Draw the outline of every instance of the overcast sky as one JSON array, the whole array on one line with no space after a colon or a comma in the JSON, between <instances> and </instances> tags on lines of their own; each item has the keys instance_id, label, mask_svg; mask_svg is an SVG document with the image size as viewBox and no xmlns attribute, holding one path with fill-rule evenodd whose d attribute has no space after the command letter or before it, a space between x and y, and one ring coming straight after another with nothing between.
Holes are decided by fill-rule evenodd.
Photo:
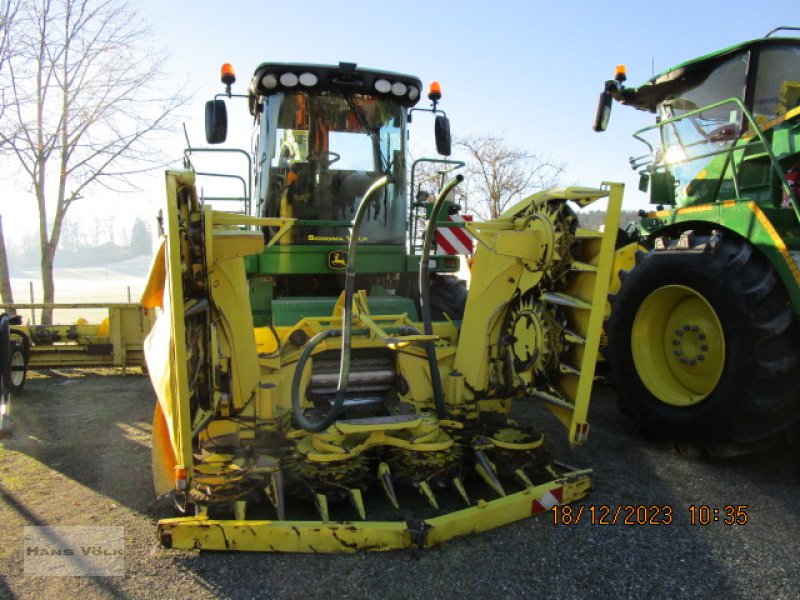
<instances>
[{"instance_id":1,"label":"overcast sky","mask_svg":"<svg viewBox=\"0 0 800 600\"><path fill-rule=\"evenodd\" d=\"M598 94L618 63L627 64L630 85L637 85L674 64L749 39L760 37L778 25L800 25L788 22L786 2L763 1L744 10L736 2L605 2L574 0L570 2L492 0L374 2L345 0L271 1L142 0L142 12L155 28L157 42L168 48L168 69L175 84L196 93L192 105L186 109L186 126L194 145L203 143L203 103L222 90L218 69L223 62L233 63L239 77L233 91L243 93L256 65L268 61L328 63L357 62L360 66L404 72L419 76L426 87L435 78L443 87L442 107L450 117L454 136L490 134L505 137L509 143L567 163L566 183L594 186L605 180L626 182L626 208L646 208L646 198L635 190L637 180L628 166L628 157L645 151L629 134L651 123L652 115L616 105L608 132L599 135L591 129ZM99 188L71 209L70 219L114 218L119 222L131 220L136 214L152 219L163 201L163 174L140 180L141 193L110 196ZM7 236L13 239L34 228L33 198L24 210L13 195L3 194L0 205ZM229 105L229 125L243 145L248 143L251 119L243 102ZM412 140L432 139L432 124L415 118ZM185 144L182 131L165 142L166 152L178 159Z\"/></svg>"}]
</instances>

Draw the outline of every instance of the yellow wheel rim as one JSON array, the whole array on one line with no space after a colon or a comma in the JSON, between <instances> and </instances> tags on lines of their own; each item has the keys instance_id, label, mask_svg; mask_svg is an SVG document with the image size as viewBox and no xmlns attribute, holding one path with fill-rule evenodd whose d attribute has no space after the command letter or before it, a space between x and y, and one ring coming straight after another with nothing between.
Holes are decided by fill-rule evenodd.
<instances>
[{"instance_id":1,"label":"yellow wheel rim","mask_svg":"<svg viewBox=\"0 0 800 600\"><path fill-rule=\"evenodd\" d=\"M639 376L646 387L657 399L672 406L687 407L700 403L715 389L723 372L725 357L725 343L724 334L716 312L704 297L691 288L671 284L658 289L650 294L641 305L634 320L631 342L633 359Z\"/></svg>"}]
</instances>

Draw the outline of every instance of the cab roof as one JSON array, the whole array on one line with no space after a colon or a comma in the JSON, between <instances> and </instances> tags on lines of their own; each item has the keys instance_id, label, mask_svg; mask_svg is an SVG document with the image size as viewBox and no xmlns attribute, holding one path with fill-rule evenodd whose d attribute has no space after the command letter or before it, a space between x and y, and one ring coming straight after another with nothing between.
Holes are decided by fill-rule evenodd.
<instances>
[{"instance_id":1,"label":"cab roof","mask_svg":"<svg viewBox=\"0 0 800 600\"><path fill-rule=\"evenodd\" d=\"M794 45L800 48L800 38L782 37L767 37L748 41L687 61L671 68L657 75L637 88L628 88L622 91L623 103L639 109L655 112L657 105L664 99L687 87L692 87L702 82L720 65L736 55L746 52L757 52L764 48L779 46Z\"/></svg>"},{"instance_id":2,"label":"cab roof","mask_svg":"<svg viewBox=\"0 0 800 600\"><path fill-rule=\"evenodd\" d=\"M422 90L421 82L418 77L388 71L360 68L354 63L339 62L339 66L298 63L271 63L261 63L255 70L248 91L251 113L255 114L259 98L280 93L303 91L307 92L322 91L356 94L368 94L392 100L406 107L413 107L419 100Z\"/></svg>"}]
</instances>

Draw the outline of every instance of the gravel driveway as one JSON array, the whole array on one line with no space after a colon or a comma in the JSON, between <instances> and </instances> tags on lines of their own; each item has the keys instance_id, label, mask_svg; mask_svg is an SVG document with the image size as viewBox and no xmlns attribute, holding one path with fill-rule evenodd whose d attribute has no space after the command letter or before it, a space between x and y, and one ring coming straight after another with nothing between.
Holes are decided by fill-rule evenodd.
<instances>
[{"instance_id":1,"label":"gravel driveway","mask_svg":"<svg viewBox=\"0 0 800 600\"><path fill-rule=\"evenodd\" d=\"M797 445L720 462L683 458L670 447L640 439L615 409L614 391L603 388L596 390L590 415L593 429L588 443L575 452L554 441L554 455L575 466L595 468L595 489L571 514L578 524L554 524L553 513L476 536L458 539L432 550L350 555L287 555L183 552L163 550L156 544L155 523L165 508L151 499L149 436L154 397L146 377L92 372L50 372L28 382L24 396L14 402L15 436L0 443L0 597L37 598L305 598L321 596L332 598L570 597L619 598L798 598L800 588L800 449ZM125 527L125 575L116 577L25 576L23 569L24 525L111 525ZM657 524L621 524L625 513L638 506L660 506ZM746 524L724 524L726 505L743 506L738 515ZM690 524L690 505L710 507L694 511L697 520L710 516L708 524ZM712 509L720 509L720 521L713 521ZM617 524L599 524L613 519L618 506ZM664 517L665 505L671 512L671 523Z\"/></svg>"}]
</instances>

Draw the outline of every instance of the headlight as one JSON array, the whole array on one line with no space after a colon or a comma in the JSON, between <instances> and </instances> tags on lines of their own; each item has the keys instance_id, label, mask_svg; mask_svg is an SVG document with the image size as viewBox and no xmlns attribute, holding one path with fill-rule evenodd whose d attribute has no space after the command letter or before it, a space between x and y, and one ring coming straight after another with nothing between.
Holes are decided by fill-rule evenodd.
<instances>
[{"instance_id":1,"label":"headlight","mask_svg":"<svg viewBox=\"0 0 800 600\"><path fill-rule=\"evenodd\" d=\"M288 71L287 73L283 73L280 77L280 82L283 86L288 87L293 87L297 85L299 80L297 75Z\"/></svg>"},{"instance_id":2,"label":"headlight","mask_svg":"<svg viewBox=\"0 0 800 600\"><path fill-rule=\"evenodd\" d=\"M312 87L318 83L318 77L314 73L306 72L300 75L299 80L300 84L306 87Z\"/></svg>"},{"instance_id":3,"label":"headlight","mask_svg":"<svg viewBox=\"0 0 800 600\"><path fill-rule=\"evenodd\" d=\"M388 80L384 79L380 79L375 81L374 88L380 93L389 93L392 88L392 84Z\"/></svg>"},{"instance_id":4,"label":"headlight","mask_svg":"<svg viewBox=\"0 0 800 600\"><path fill-rule=\"evenodd\" d=\"M261 82L262 86L266 89L273 89L277 87L278 81L277 77L273 74L267 74L262 77Z\"/></svg>"},{"instance_id":5,"label":"headlight","mask_svg":"<svg viewBox=\"0 0 800 600\"><path fill-rule=\"evenodd\" d=\"M400 82L395 82L391 88L392 93L397 96L401 96L406 95L407 87L404 83Z\"/></svg>"}]
</instances>

